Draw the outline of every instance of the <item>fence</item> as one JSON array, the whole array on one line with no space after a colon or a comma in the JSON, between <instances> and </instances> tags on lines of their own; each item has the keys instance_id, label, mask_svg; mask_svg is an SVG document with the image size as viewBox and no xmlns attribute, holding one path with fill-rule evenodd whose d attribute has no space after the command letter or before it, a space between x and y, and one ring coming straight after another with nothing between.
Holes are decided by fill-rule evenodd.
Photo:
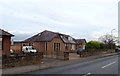
<instances>
[{"instance_id":1,"label":"fence","mask_svg":"<svg viewBox=\"0 0 120 76\"><path fill-rule=\"evenodd\" d=\"M8 68L20 66L28 65L41 63L43 57L43 53L41 52L37 53L32 53L20 54L9 56L3 56L2 59L3 57L2 62L2 68Z\"/></svg>"}]
</instances>

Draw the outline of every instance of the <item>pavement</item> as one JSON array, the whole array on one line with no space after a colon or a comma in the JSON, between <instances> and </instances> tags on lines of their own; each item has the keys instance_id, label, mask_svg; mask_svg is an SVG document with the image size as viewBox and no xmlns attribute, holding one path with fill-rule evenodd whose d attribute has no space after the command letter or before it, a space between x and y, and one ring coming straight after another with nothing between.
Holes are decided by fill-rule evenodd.
<instances>
[{"instance_id":1,"label":"pavement","mask_svg":"<svg viewBox=\"0 0 120 76\"><path fill-rule=\"evenodd\" d=\"M67 61L52 59L48 58L44 58L43 61L45 61L40 64L31 65L18 67L3 69L2 70L2 74L22 74L35 71L40 70L51 68L62 66L68 65L67 66L71 64L79 63L87 61L90 61L98 58L110 56L118 54L116 53L112 53L108 54L105 54L93 56L82 58L81 58L77 55L71 54L69 55L74 57L69 58L71 59Z\"/></svg>"}]
</instances>

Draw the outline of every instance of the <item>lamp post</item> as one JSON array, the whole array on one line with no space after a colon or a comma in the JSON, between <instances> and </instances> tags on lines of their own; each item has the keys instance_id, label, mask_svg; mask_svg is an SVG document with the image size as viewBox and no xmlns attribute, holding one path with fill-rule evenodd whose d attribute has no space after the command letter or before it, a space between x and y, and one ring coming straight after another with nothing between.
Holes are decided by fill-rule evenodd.
<instances>
[{"instance_id":1,"label":"lamp post","mask_svg":"<svg viewBox=\"0 0 120 76\"><path fill-rule=\"evenodd\" d=\"M116 29L112 29L111 32L111 40L113 40L112 32ZM113 45L112 43L111 48L112 50ZM113 44L113 41L112 42Z\"/></svg>"},{"instance_id":2,"label":"lamp post","mask_svg":"<svg viewBox=\"0 0 120 76\"><path fill-rule=\"evenodd\" d=\"M116 29L112 29L111 32L111 38L112 36L112 32Z\"/></svg>"}]
</instances>

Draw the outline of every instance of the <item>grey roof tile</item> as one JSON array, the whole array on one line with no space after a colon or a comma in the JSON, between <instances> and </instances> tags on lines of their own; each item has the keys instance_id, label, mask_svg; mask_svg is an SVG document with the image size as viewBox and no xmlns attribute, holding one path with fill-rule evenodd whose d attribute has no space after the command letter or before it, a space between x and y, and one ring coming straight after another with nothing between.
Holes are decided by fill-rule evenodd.
<instances>
[{"instance_id":1,"label":"grey roof tile","mask_svg":"<svg viewBox=\"0 0 120 76\"><path fill-rule=\"evenodd\" d=\"M64 43L75 43L74 39L70 36L68 35L63 34L56 32L54 32L46 30L42 32L27 39L22 42L39 42L46 41L50 41L54 38L56 37L60 37ZM73 40L69 40L68 37L71 37L72 39Z\"/></svg>"},{"instance_id":2,"label":"grey roof tile","mask_svg":"<svg viewBox=\"0 0 120 76\"><path fill-rule=\"evenodd\" d=\"M8 32L1 29L0 30L0 37L5 36L13 36L15 35L11 34Z\"/></svg>"},{"instance_id":3,"label":"grey roof tile","mask_svg":"<svg viewBox=\"0 0 120 76\"><path fill-rule=\"evenodd\" d=\"M77 44L86 43L86 40L84 39L75 39L76 43Z\"/></svg>"}]
</instances>

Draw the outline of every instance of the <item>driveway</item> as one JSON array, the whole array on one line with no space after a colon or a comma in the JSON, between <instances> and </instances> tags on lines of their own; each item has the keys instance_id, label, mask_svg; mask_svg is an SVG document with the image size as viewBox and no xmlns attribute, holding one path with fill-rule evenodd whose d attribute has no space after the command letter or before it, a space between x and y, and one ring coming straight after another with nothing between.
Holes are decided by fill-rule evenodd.
<instances>
[{"instance_id":1,"label":"driveway","mask_svg":"<svg viewBox=\"0 0 120 76\"><path fill-rule=\"evenodd\" d=\"M76 53L69 53L69 59L71 60L80 59L80 56Z\"/></svg>"}]
</instances>

